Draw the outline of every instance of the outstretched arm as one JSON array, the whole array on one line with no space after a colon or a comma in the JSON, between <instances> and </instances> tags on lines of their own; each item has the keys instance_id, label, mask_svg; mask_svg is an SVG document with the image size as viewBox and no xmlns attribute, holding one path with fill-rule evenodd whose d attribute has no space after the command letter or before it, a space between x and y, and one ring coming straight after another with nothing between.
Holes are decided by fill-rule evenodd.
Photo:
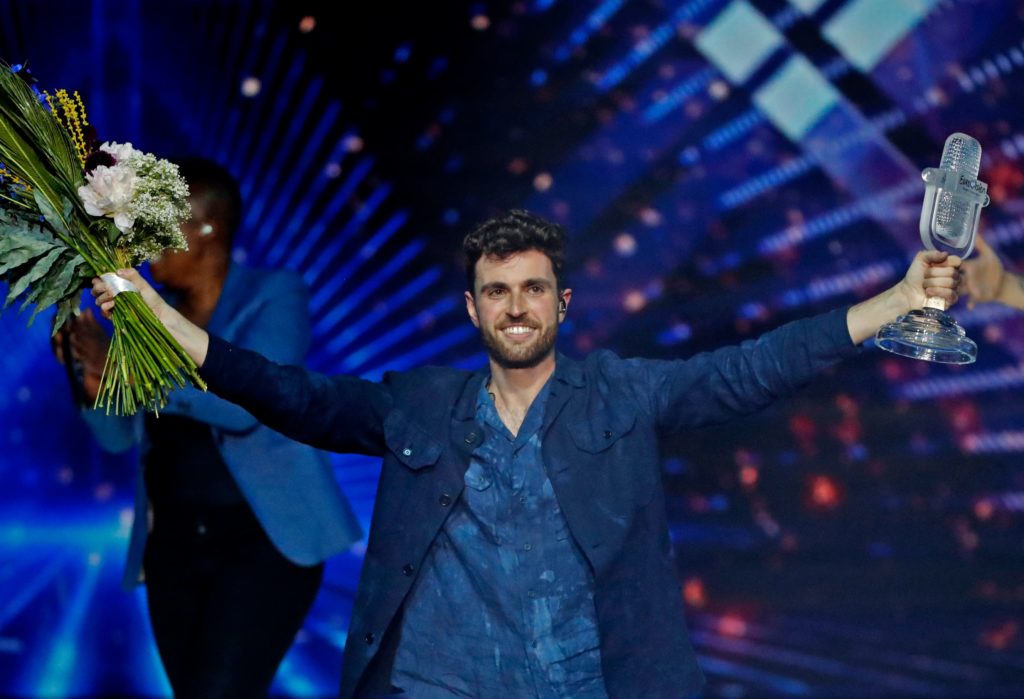
<instances>
[{"instance_id":1,"label":"outstretched arm","mask_svg":"<svg viewBox=\"0 0 1024 699\"><path fill-rule=\"evenodd\" d=\"M166 303L135 270L118 270L118 275L134 284L149 307L200 368L201 373L214 393L246 409L262 423L293 439L327 450L380 455L383 451L383 422L392 405L389 386L344 376L324 376L300 367L275 364L257 353L237 348L209 334L191 322ZM92 292L105 315L110 315L116 302L113 293L101 279L94 279Z\"/></svg>"},{"instance_id":2,"label":"outstretched arm","mask_svg":"<svg viewBox=\"0 0 1024 699\"><path fill-rule=\"evenodd\" d=\"M251 350L276 363L301 365L309 347L310 334L307 290L300 277L288 274L267 275L261 283L261 288L254 291L240 315L231 321L234 329L231 341L235 346ZM211 392L190 387L172 392L162 413L178 415L205 423L228 433L243 434L255 429L259 423L251 413Z\"/></svg>"},{"instance_id":3,"label":"outstretched arm","mask_svg":"<svg viewBox=\"0 0 1024 699\"><path fill-rule=\"evenodd\" d=\"M956 302L959 258L936 252L922 252L915 257L903 280L888 290L849 309L838 309L820 316L798 320L779 327L754 340L675 361L627 360L627 365L637 372L633 381L627 383L632 389L639 405L647 404L663 434L720 422L761 409L805 384L822 370L858 352L858 345L873 336L882 325L915 308L921 308L928 297L938 297L945 304Z\"/></svg>"}]
</instances>

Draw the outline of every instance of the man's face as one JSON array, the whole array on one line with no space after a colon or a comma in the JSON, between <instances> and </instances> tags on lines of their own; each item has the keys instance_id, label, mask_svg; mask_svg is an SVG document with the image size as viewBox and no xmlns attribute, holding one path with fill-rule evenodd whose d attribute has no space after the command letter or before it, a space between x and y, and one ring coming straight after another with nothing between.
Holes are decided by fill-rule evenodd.
<instances>
[{"instance_id":1,"label":"man's face","mask_svg":"<svg viewBox=\"0 0 1024 699\"><path fill-rule=\"evenodd\" d=\"M178 288L187 284L196 273L195 264L198 254L198 248L204 235L202 226L206 225L205 206L204 198L192 195L190 199L192 216L181 224L181 230L188 244L188 250L176 251L168 250L150 263L150 270L155 281L173 288Z\"/></svg>"},{"instance_id":2,"label":"man's face","mask_svg":"<svg viewBox=\"0 0 1024 699\"><path fill-rule=\"evenodd\" d=\"M473 323L480 329L482 338L490 356L499 366L506 368L527 368L535 366L552 354L559 324L564 314L558 305L561 300L567 305L571 297L571 290L566 289L559 295L556 279L550 259L542 252L530 250L502 259L484 256L475 265L475 295L466 291L467 310Z\"/></svg>"}]
</instances>

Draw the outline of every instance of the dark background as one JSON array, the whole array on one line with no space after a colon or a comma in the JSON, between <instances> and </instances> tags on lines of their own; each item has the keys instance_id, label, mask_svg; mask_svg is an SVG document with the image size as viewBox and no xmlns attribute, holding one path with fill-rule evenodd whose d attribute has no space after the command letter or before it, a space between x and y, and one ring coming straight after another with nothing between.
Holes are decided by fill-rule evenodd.
<instances>
[{"instance_id":1,"label":"dark background","mask_svg":"<svg viewBox=\"0 0 1024 699\"><path fill-rule=\"evenodd\" d=\"M962 0L522 0L518 2L189 2L9 0L0 4L0 59L30 64L42 87L79 89L102 136L166 156L197 152L222 161L239 177L249 208L235 255L248 264L295 268L313 289L314 369L379 377L384 370L428 363L476 367L486 361L463 309L459 241L476 222L508 207L526 207L570 227L573 301L561 348L577 356L602 346L628 356L679 357L752 337L785 321L863 299L897 282L917 247L922 167L937 166L946 135L962 130L980 139L992 203L982 216L983 232L1009 264L1024 259L1023 131L1024 3ZM953 311L979 345L978 364L958 369L884 355L873 347L757 417L688 434L664 445L664 473L683 589L710 696L1023 696L1024 504L1022 313L995 306ZM118 587L130 516L134 459L101 454L71 407L65 378L49 353L45 319L31 327L11 308L0 321L0 696L167 696L141 596ZM332 560L322 594L274 684L281 696L329 696L335 689L360 556L357 551ZM338 476L365 523L372 508L378 463L365 458L335 457Z\"/></svg>"}]
</instances>

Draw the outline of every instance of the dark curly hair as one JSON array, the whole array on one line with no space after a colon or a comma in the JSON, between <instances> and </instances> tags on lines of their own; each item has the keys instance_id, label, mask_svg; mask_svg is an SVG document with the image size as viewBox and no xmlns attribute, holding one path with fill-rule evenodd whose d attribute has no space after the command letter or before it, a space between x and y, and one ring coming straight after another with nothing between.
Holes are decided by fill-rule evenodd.
<instances>
[{"instance_id":1,"label":"dark curly hair","mask_svg":"<svg viewBox=\"0 0 1024 699\"><path fill-rule=\"evenodd\" d=\"M565 288L563 273L567 232L564 227L524 210L512 210L483 222L464 238L463 245L467 283L471 293L475 293L475 264L483 256L505 259L517 253L533 250L543 253L550 259L559 291Z\"/></svg>"}]
</instances>

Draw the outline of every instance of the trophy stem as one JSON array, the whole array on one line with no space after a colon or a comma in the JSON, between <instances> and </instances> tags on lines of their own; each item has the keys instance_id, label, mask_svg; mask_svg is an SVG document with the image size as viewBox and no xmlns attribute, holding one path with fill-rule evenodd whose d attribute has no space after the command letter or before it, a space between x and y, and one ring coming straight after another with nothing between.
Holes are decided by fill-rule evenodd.
<instances>
[{"instance_id":1,"label":"trophy stem","mask_svg":"<svg viewBox=\"0 0 1024 699\"><path fill-rule=\"evenodd\" d=\"M969 364L975 362L977 355L977 344L966 336L964 329L944 310L945 302L941 299L928 298L924 309L916 309L883 326L876 335L876 344L882 349L903 356L934 362L952 364ZM937 301L939 306L932 305Z\"/></svg>"}]
</instances>

